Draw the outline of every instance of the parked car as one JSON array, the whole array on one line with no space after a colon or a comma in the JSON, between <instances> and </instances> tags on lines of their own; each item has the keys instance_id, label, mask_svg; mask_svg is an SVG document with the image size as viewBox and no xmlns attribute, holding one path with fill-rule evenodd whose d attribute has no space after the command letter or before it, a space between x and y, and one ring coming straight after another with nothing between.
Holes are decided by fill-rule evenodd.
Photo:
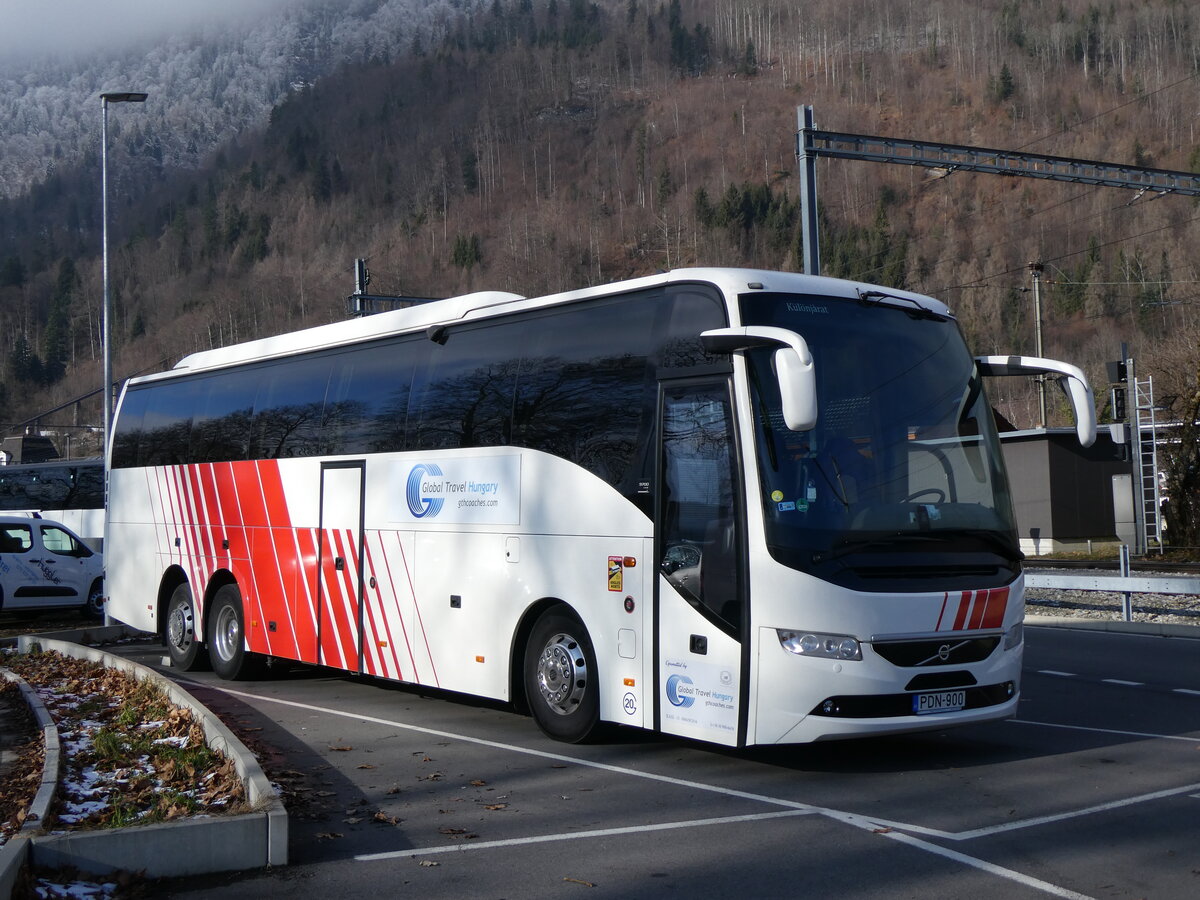
<instances>
[{"instance_id":1,"label":"parked car","mask_svg":"<svg viewBox=\"0 0 1200 900\"><path fill-rule=\"evenodd\" d=\"M0 516L0 611L79 607L97 618L103 614L103 555L92 550L76 535L60 523L35 517L15 516Z\"/></svg>"}]
</instances>

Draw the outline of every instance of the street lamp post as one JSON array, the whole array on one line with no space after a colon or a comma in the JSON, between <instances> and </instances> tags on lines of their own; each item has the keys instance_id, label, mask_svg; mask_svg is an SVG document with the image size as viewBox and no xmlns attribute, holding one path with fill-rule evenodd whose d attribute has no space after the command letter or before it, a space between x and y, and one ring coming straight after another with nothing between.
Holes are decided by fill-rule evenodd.
<instances>
[{"instance_id":1,"label":"street lamp post","mask_svg":"<svg viewBox=\"0 0 1200 900\"><path fill-rule=\"evenodd\" d=\"M103 378L102 390L103 404L103 455L106 460L111 436L111 420L113 409L111 327L111 308L109 270L107 128L108 104L126 102L141 103L147 99L147 92L107 92L100 95L102 107L102 181L103 289L102 334Z\"/></svg>"}]
</instances>

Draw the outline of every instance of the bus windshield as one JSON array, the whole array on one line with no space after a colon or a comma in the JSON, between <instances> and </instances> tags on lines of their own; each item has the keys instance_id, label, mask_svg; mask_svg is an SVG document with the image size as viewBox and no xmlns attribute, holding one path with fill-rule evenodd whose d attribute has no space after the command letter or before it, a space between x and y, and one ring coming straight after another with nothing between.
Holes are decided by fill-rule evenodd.
<instances>
[{"instance_id":1,"label":"bus windshield","mask_svg":"<svg viewBox=\"0 0 1200 900\"><path fill-rule=\"evenodd\" d=\"M746 352L755 423L757 459L768 549L778 561L836 583L866 591L898 588L897 579L927 589L934 578L941 589L1003 585L1015 578L1021 559L1013 511L992 415L979 375L954 320L915 305L867 303L840 298L764 292L740 296L742 324L783 327L802 335L812 352L817 378L818 420L812 431L792 432L784 424L770 348Z\"/></svg>"}]
</instances>

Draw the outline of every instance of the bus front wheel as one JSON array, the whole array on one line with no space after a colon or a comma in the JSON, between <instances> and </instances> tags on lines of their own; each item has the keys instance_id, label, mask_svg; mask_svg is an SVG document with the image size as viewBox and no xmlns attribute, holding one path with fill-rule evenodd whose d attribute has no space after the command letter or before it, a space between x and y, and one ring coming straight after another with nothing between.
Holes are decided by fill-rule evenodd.
<instances>
[{"instance_id":1,"label":"bus front wheel","mask_svg":"<svg viewBox=\"0 0 1200 900\"><path fill-rule=\"evenodd\" d=\"M599 722L598 680L594 653L585 628L580 621L561 607L555 607L542 614L533 627L526 648L524 666L525 693L533 717L544 733L557 740L573 743L583 742L593 735Z\"/></svg>"},{"instance_id":2,"label":"bus front wheel","mask_svg":"<svg viewBox=\"0 0 1200 900\"><path fill-rule=\"evenodd\" d=\"M175 588L168 603L165 632L165 638L172 666L182 671L196 671L208 668L208 655L196 631L196 611L190 587L187 583L183 583Z\"/></svg>"},{"instance_id":3,"label":"bus front wheel","mask_svg":"<svg viewBox=\"0 0 1200 900\"><path fill-rule=\"evenodd\" d=\"M262 667L262 658L248 651L245 646L244 616L240 592L235 584L227 584L217 590L208 616L209 628L209 649L213 671L222 678L228 680L244 680L257 677Z\"/></svg>"}]
</instances>

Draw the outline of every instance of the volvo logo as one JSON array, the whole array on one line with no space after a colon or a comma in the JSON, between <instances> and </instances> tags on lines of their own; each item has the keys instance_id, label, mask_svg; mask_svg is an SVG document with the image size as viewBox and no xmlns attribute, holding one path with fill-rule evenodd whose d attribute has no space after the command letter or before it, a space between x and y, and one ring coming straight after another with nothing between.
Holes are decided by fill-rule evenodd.
<instances>
[{"instance_id":1,"label":"volvo logo","mask_svg":"<svg viewBox=\"0 0 1200 900\"><path fill-rule=\"evenodd\" d=\"M944 643L937 647L936 652L931 656L914 664L916 666L936 665L948 663L955 652L968 645L971 642L965 640L954 644Z\"/></svg>"}]
</instances>

